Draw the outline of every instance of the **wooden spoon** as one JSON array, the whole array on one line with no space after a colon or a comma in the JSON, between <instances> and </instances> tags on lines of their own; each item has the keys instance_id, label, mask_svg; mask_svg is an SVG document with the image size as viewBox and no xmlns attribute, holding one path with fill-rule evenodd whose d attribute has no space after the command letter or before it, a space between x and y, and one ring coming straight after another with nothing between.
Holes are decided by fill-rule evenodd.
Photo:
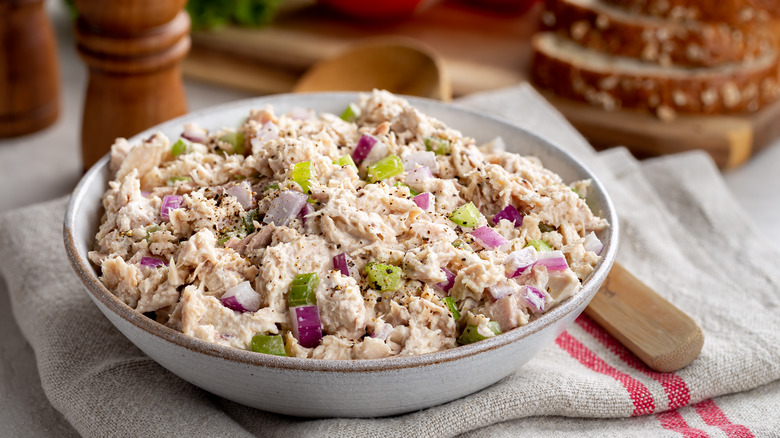
<instances>
[{"instance_id":1,"label":"wooden spoon","mask_svg":"<svg viewBox=\"0 0 780 438\"><path fill-rule=\"evenodd\" d=\"M616 262L599 291L584 312L600 325L653 370L661 372L670 372L678 370L690 364L700 353L704 340L703 332L693 319L639 280L620 264Z\"/></svg>"},{"instance_id":2,"label":"wooden spoon","mask_svg":"<svg viewBox=\"0 0 780 438\"><path fill-rule=\"evenodd\" d=\"M350 48L345 52L335 57L315 64L303 75L294 88L293 92L344 91L369 91L374 88L384 89L393 93L450 101L452 96L450 81L446 77L440 57L431 49L415 40L398 37L387 37L368 40Z\"/></svg>"},{"instance_id":3,"label":"wooden spoon","mask_svg":"<svg viewBox=\"0 0 780 438\"><path fill-rule=\"evenodd\" d=\"M661 372L671 372L685 367L700 354L704 338L701 329L690 317L644 284L619 264L615 263L604 284L586 309L586 313L653 370ZM314 65L301 79L293 91L300 92L327 91L369 91L374 88L385 89L394 93L427 97L447 101L451 99L451 89L439 58L432 50L411 40L391 38L366 42L333 58Z\"/></svg>"}]
</instances>

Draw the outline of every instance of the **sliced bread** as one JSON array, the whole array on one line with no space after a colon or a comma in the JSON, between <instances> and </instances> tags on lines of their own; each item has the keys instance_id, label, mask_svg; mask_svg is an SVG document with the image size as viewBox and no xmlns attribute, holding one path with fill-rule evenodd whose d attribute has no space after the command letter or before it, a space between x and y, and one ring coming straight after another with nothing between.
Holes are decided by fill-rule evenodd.
<instances>
[{"instance_id":1,"label":"sliced bread","mask_svg":"<svg viewBox=\"0 0 780 438\"><path fill-rule=\"evenodd\" d=\"M674 64L684 66L707 67L757 58L777 50L779 40L768 24L760 23L742 29L724 24L673 21L651 16L635 14L609 4L602 0L547 0L545 10L541 16L544 29L558 32L587 48L612 54L654 62L667 66Z\"/></svg>"},{"instance_id":2,"label":"sliced bread","mask_svg":"<svg viewBox=\"0 0 780 438\"><path fill-rule=\"evenodd\" d=\"M589 103L610 110L624 108L645 109L655 112L661 119L671 119L678 112L708 114L732 113L756 110L780 97L780 71L775 52L748 61L707 68L691 68L676 66L665 67L631 58L611 55L587 49L557 33L542 32L535 35L532 41L533 53L532 79L538 87L552 91L558 96Z\"/></svg>"},{"instance_id":3,"label":"sliced bread","mask_svg":"<svg viewBox=\"0 0 780 438\"><path fill-rule=\"evenodd\" d=\"M621 8L632 13L654 16L662 18L680 21L693 21L727 23L732 25L751 24L758 22L765 22L780 17L780 3L776 0L605 0L605 2Z\"/></svg>"}]
</instances>

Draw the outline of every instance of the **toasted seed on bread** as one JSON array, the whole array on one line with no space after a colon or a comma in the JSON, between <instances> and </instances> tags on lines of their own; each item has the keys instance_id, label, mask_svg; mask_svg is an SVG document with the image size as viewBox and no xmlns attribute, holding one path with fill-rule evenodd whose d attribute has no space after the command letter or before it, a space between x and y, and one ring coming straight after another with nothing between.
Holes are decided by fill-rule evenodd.
<instances>
[{"instance_id":1,"label":"toasted seed on bread","mask_svg":"<svg viewBox=\"0 0 780 438\"><path fill-rule=\"evenodd\" d=\"M725 23L733 25L750 24L769 21L780 17L780 2L773 0L605 0L605 2L621 8L632 13L652 16L679 21L692 21Z\"/></svg>"},{"instance_id":2,"label":"toasted seed on bread","mask_svg":"<svg viewBox=\"0 0 780 438\"><path fill-rule=\"evenodd\" d=\"M687 113L714 114L754 111L780 97L780 71L777 60L777 53L773 52L751 60L714 67L690 67L672 66L666 67L632 58L612 55L588 49L556 33L540 32L532 39L533 55L532 79L538 87L552 91L558 96L585 102L610 110L622 108L645 109L652 111L662 118L671 118L676 112Z\"/></svg>"},{"instance_id":3,"label":"toasted seed on bread","mask_svg":"<svg viewBox=\"0 0 780 438\"><path fill-rule=\"evenodd\" d=\"M545 29L560 33L587 48L616 55L635 58L668 66L673 64L694 67L708 67L757 58L777 50L780 40L768 23L760 23L750 26L735 27L720 23L681 22L645 15L638 15L611 5L602 0L547 0L541 23Z\"/></svg>"}]
</instances>

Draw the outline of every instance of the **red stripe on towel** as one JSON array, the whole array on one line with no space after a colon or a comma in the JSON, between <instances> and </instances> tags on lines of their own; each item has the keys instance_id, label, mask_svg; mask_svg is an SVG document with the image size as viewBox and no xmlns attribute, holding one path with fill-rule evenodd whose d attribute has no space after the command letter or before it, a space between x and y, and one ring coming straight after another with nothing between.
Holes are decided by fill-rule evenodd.
<instances>
[{"instance_id":1,"label":"red stripe on towel","mask_svg":"<svg viewBox=\"0 0 780 438\"><path fill-rule=\"evenodd\" d=\"M593 371L612 377L624 386L633 402L634 406L633 416L649 414L655 410L655 404L651 394L647 387L639 381L609 365L595 354L583 344L572 336L567 332L563 332L555 341L557 345L582 364Z\"/></svg>"},{"instance_id":2,"label":"red stripe on towel","mask_svg":"<svg viewBox=\"0 0 780 438\"><path fill-rule=\"evenodd\" d=\"M706 432L693 428L689 427L685 420L678 411L667 411L662 413L656 414L656 417L665 429L677 432L688 438L708 438L709 436Z\"/></svg>"},{"instance_id":3,"label":"red stripe on towel","mask_svg":"<svg viewBox=\"0 0 780 438\"><path fill-rule=\"evenodd\" d=\"M673 410L686 405L690 403L690 392L684 380L674 373L661 373L653 371L646 365L635 355L587 315L582 314L576 319L576 323L597 340L605 346L628 365L635 369L640 371L655 380L661 384L669 400L669 404L668 408Z\"/></svg>"},{"instance_id":4,"label":"red stripe on towel","mask_svg":"<svg viewBox=\"0 0 780 438\"><path fill-rule=\"evenodd\" d=\"M713 400L709 399L692 405L704 422L708 425L717 427L726 433L729 438L754 438L754 436L748 428L742 425L733 424L726 416Z\"/></svg>"},{"instance_id":5,"label":"red stripe on towel","mask_svg":"<svg viewBox=\"0 0 780 438\"><path fill-rule=\"evenodd\" d=\"M581 314L576 321L580 327L604 345L614 354L630 366L642 372L660 383L664 389L669 400L669 409L675 409L687 405L690 401L690 392L685 382L677 375L673 373L659 373L652 370L587 315ZM733 424L720 409L711 399L692 405L706 425L717 427L724 431L730 438L754 438L754 436L746 426ZM686 436L695 437L708 436L705 432L689 427L678 411L669 411L657 415L663 426L668 429L677 431Z\"/></svg>"}]
</instances>

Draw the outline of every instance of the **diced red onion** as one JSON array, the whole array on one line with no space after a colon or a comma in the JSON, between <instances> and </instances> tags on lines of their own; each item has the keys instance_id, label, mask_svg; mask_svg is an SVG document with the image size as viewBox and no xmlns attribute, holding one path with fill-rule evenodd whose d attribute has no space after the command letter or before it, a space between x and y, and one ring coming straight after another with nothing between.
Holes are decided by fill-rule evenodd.
<instances>
[{"instance_id":1,"label":"diced red onion","mask_svg":"<svg viewBox=\"0 0 780 438\"><path fill-rule=\"evenodd\" d=\"M350 265L353 265L352 261L350 257L346 252L342 252L333 257L334 269L340 271L343 275L348 276L352 276L350 269Z\"/></svg>"},{"instance_id":2,"label":"diced red onion","mask_svg":"<svg viewBox=\"0 0 780 438\"><path fill-rule=\"evenodd\" d=\"M306 108L299 107L295 107L288 114L291 118L299 120L309 120L315 117L316 114L314 110Z\"/></svg>"},{"instance_id":3,"label":"diced red onion","mask_svg":"<svg viewBox=\"0 0 780 438\"><path fill-rule=\"evenodd\" d=\"M260 296L251 285L249 281L245 281L227 290L220 299L220 302L226 307L239 312L256 312L260 307Z\"/></svg>"},{"instance_id":4,"label":"diced red onion","mask_svg":"<svg viewBox=\"0 0 780 438\"><path fill-rule=\"evenodd\" d=\"M584 249L587 251L593 252L599 255L603 249L603 245L594 232L590 232L589 234L585 236L583 244Z\"/></svg>"},{"instance_id":5,"label":"diced red onion","mask_svg":"<svg viewBox=\"0 0 780 438\"><path fill-rule=\"evenodd\" d=\"M230 296L232 297L222 298L218 301L225 307L229 308L231 310L243 313L248 311L238 302L238 299L234 296Z\"/></svg>"},{"instance_id":6,"label":"diced red onion","mask_svg":"<svg viewBox=\"0 0 780 438\"><path fill-rule=\"evenodd\" d=\"M362 165L367 166L371 165L379 161L384 158L386 158L389 154L387 145L381 141L377 141L371 150L362 162Z\"/></svg>"},{"instance_id":7,"label":"diced red onion","mask_svg":"<svg viewBox=\"0 0 780 438\"><path fill-rule=\"evenodd\" d=\"M485 226L481 226L470 233L475 239L479 243L484 247L488 249L493 249L509 242L502 235L492 228Z\"/></svg>"},{"instance_id":8,"label":"diced red onion","mask_svg":"<svg viewBox=\"0 0 780 438\"><path fill-rule=\"evenodd\" d=\"M169 220L169 214L172 209L180 208L183 202L183 197L179 195L167 195L163 198L160 210L161 217L165 220Z\"/></svg>"},{"instance_id":9,"label":"diced red onion","mask_svg":"<svg viewBox=\"0 0 780 438\"><path fill-rule=\"evenodd\" d=\"M378 139L371 135L363 134L359 140L352 154L353 161L358 165L367 157L378 141Z\"/></svg>"},{"instance_id":10,"label":"diced red onion","mask_svg":"<svg viewBox=\"0 0 780 438\"><path fill-rule=\"evenodd\" d=\"M422 182L429 179L433 178L433 175L431 169L427 167L418 167L408 172L405 179L405 183L413 187L419 187Z\"/></svg>"},{"instance_id":11,"label":"diced red onion","mask_svg":"<svg viewBox=\"0 0 780 438\"><path fill-rule=\"evenodd\" d=\"M313 348L319 345L322 336L320 319L318 309L316 305L310 305L306 306L301 306L290 308L290 315L293 335L303 347Z\"/></svg>"},{"instance_id":12,"label":"diced red onion","mask_svg":"<svg viewBox=\"0 0 780 438\"><path fill-rule=\"evenodd\" d=\"M157 268L159 267L166 266L169 264L165 261L157 258L151 257L142 257L139 264L143 267Z\"/></svg>"},{"instance_id":13,"label":"diced red onion","mask_svg":"<svg viewBox=\"0 0 780 438\"><path fill-rule=\"evenodd\" d=\"M437 284L437 286L441 288L446 294L453 287L456 275L446 268L443 267L441 268L445 275L446 279L445 281Z\"/></svg>"},{"instance_id":14,"label":"diced red onion","mask_svg":"<svg viewBox=\"0 0 780 438\"><path fill-rule=\"evenodd\" d=\"M267 141L274 140L278 138L279 131L277 125L271 121L267 121L262 127L258 133L258 138L262 141Z\"/></svg>"},{"instance_id":15,"label":"diced red onion","mask_svg":"<svg viewBox=\"0 0 780 438\"><path fill-rule=\"evenodd\" d=\"M238 184L232 186L225 191L226 194L230 195L235 197L245 210L251 209L253 203L251 186L247 181L243 181Z\"/></svg>"},{"instance_id":16,"label":"diced red onion","mask_svg":"<svg viewBox=\"0 0 780 438\"><path fill-rule=\"evenodd\" d=\"M539 252L537 256L538 258L535 264L545 266L548 271L563 270L569 268L564 255L560 250L556 250L552 251Z\"/></svg>"},{"instance_id":17,"label":"diced red onion","mask_svg":"<svg viewBox=\"0 0 780 438\"><path fill-rule=\"evenodd\" d=\"M147 191L141 191L141 195L145 198L149 198L151 196L151 192Z\"/></svg>"},{"instance_id":18,"label":"diced red onion","mask_svg":"<svg viewBox=\"0 0 780 438\"><path fill-rule=\"evenodd\" d=\"M498 300L507 296L511 295L515 293L519 290L519 285L513 280L508 280L506 281L501 281L498 283L487 288L491 295L493 299Z\"/></svg>"},{"instance_id":19,"label":"diced red onion","mask_svg":"<svg viewBox=\"0 0 780 438\"><path fill-rule=\"evenodd\" d=\"M523 221L523 216L513 205L508 205L492 218L492 223L497 225L500 220L504 219L514 223L514 226L517 227L521 226Z\"/></svg>"},{"instance_id":20,"label":"diced red onion","mask_svg":"<svg viewBox=\"0 0 780 438\"><path fill-rule=\"evenodd\" d=\"M277 139L279 135L278 127L271 121L267 121L261 128L257 133L255 137L251 138L250 143L252 146L253 150L260 150L265 142Z\"/></svg>"},{"instance_id":21,"label":"diced red onion","mask_svg":"<svg viewBox=\"0 0 780 438\"><path fill-rule=\"evenodd\" d=\"M388 336L392 333L393 329L392 325L388 323L384 323L381 327L381 329L377 331L376 331L370 335L373 339L374 338L382 340L386 340Z\"/></svg>"},{"instance_id":22,"label":"diced red onion","mask_svg":"<svg viewBox=\"0 0 780 438\"><path fill-rule=\"evenodd\" d=\"M433 205L433 196L430 192L425 192L417 195L412 199L418 207L422 209L427 212L431 212Z\"/></svg>"},{"instance_id":23,"label":"diced red onion","mask_svg":"<svg viewBox=\"0 0 780 438\"><path fill-rule=\"evenodd\" d=\"M402 157L403 163L405 169L414 169L418 167L426 167L434 173L438 173L439 169L435 153L431 151L419 151L413 152L407 154Z\"/></svg>"},{"instance_id":24,"label":"diced red onion","mask_svg":"<svg viewBox=\"0 0 780 438\"><path fill-rule=\"evenodd\" d=\"M535 263L537 258L537 251L532 247L530 246L513 252L509 254L505 260L505 265L511 273L510 278L516 277L520 275Z\"/></svg>"},{"instance_id":25,"label":"diced red onion","mask_svg":"<svg viewBox=\"0 0 780 438\"><path fill-rule=\"evenodd\" d=\"M181 137L186 139L192 142L203 144L208 143L209 139L208 134L206 130L194 124L185 124Z\"/></svg>"},{"instance_id":26,"label":"diced red onion","mask_svg":"<svg viewBox=\"0 0 780 438\"><path fill-rule=\"evenodd\" d=\"M302 206L302 207L299 213L299 215L303 224L305 224L307 220L306 216L314 212L314 209L312 205L307 202Z\"/></svg>"},{"instance_id":27,"label":"diced red onion","mask_svg":"<svg viewBox=\"0 0 780 438\"><path fill-rule=\"evenodd\" d=\"M530 308L532 308L535 312L540 313L544 312L545 307L546 303L546 298L543 292L535 287L526 285L525 288L525 292L524 297Z\"/></svg>"},{"instance_id":28,"label":"diced red onion","mask_svg":"<svg viewBox=\"0 0 780 438\"><path fill-rule=\"evenodd\" d=\"M308 198L307 194L291 190L285 190L277 197L271 201L270 207L263 220L265 224L273 223L277 226L282 226L287 224L290 220L298 215Z\"/></svg>"}]
</instances>

